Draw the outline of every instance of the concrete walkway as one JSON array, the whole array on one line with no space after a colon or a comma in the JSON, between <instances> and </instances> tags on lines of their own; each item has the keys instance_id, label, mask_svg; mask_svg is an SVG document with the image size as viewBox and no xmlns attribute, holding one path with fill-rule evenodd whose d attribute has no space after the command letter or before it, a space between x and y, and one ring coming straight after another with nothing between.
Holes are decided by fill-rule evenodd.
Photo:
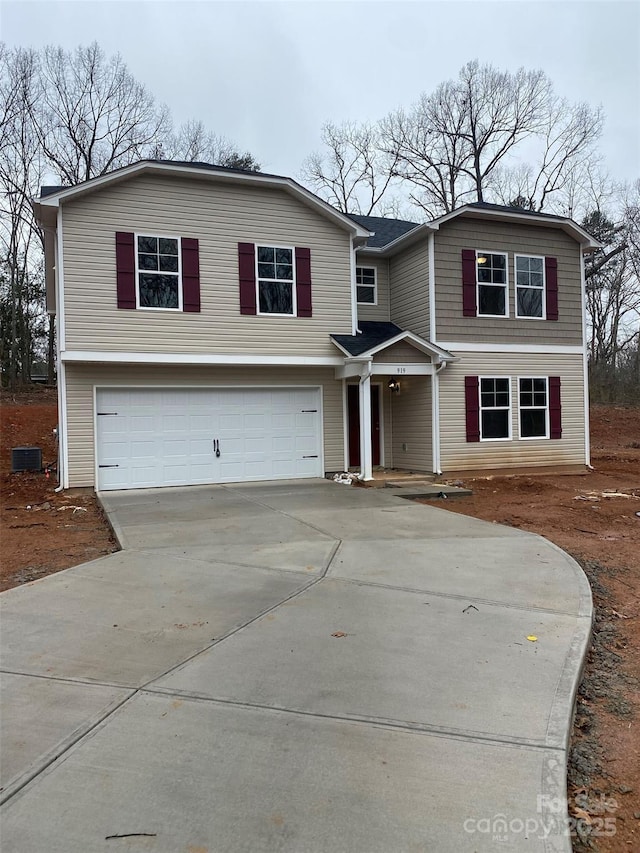
<instances>
[{"instance_id":1,"label":"concrete walkway","mask_svg":"<svg viewBox=\"0 0 640 853\"><path fill-rule=\"evenodd\" d=\"M322 480L112 493L102 499L125 550L2 594L2 849L14 853L85 853L89 851L355 853L497 851L571 851L564 811L566 750L576 686L591 627L591 598L587 581L574 560L540 537L403 500L384 490L350 488Z\"/></svg>"}]
</instances>

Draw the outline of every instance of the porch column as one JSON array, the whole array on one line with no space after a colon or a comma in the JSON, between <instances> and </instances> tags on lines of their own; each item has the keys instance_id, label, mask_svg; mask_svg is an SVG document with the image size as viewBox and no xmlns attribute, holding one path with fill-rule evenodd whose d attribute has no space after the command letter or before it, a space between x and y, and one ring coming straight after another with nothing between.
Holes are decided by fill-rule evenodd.
<instances>
[{"instance_id":1,"label":"porch column","mask_svg":"<svg viewBox=\"0 0 640 853\"><path fill-rule=\"evenodd\" d=\"M360 456L361 478L366 481L373 479L372 468L372 432L371 409L371 362L364 364L359 384L360 435Z\"/></svg>"}]
</instances>

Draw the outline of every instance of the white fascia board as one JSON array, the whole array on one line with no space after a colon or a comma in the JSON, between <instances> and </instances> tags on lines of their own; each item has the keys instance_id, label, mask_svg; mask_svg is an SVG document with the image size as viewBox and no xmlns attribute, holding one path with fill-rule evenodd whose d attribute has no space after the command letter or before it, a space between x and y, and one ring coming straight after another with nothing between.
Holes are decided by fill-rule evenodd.
<instances>
[{"instance_id":1,"label":"white fascia board","mask_svg":"<svg viewBox=\"0 0 640 853\"><path fill-rule=\"evenodd\" d=\"M187 175L204 179L235 183L248 183L256 185L275 185L298 197L308 205L318 209L324 216L334 220L356 237L368 238L371 232L330 205L290 178L277 176L269 176L251 172L243 173L211 170L179 165L168 162L142 161L71 187L66 188L36 200L43 207L56 207L69 198L92 192L106 184L118 182L146 172L155 172L176 175Z\"/></svg>"},{"instance_id":2,"label":"white fascia board","mask_svg":"<svg viewBox=\"0 0 640 853\"><path fill-rule=\"evenodd\" d=\"M242 366L295 366L333 367L344 364L344 358L339 356L275 356L256 354L243 355L227 354L210 354L130 352L80 351L61 352L61 360L66 363L160 364L167 365Z\"/></svg>"},{"instance_id":3,"label":"white fascia board","mask_svg":"<svg viewBox=\"0 0 640 853\"><path fill-rule=\"evenodd\" d=\"M571 354L582 355L585 350L581 345L548 345L544 344L536 345L508 344L440 341L440 345L452 352L500 353L541 354Z\"/></svg>"},{"instance_id":4,"label":"white fascia board","mask_svg":"<svg viewBox=\"0 0 640 853\"><path fill-rule=\"evenodd\" d=\"M334 345L338 349L346 356L351 358L351 353L345 348L332 338L331 337L331 341Z\"/></svg>"},{"instance_id":5,"label":"white fascia board","mask_svg":"<svg viewBox=\"0 0 640 853\"><path fill-rule=\"evenodd\" d=\"M362 375L364 364L363 362L354 362L352 363L346 363L339 367L336 367L335 372L335 378L339 380L358 377Z\"/></svg>"},{"instance_id":6,"label":"white fascia board","mask_svg":"<svg viewBox=\"0 0 640 853\"><path fill-rule=\"evenodd\" d=\"M525 221L529 224L540 226L552 227L556 226L568 233L579 242L583 250L592 250L601 248L603 244L596 240L580 226L569 218L565 217L545 215L544 217L528 214L525 210L521 213L512 211L477 208L466 205L433 220L430 224L435 230L448 221L462 215L473 215L473 217L499 219L504 221L519 222Z\"/></svg>"},{"instance_id":7,"label":"white fascia board","mask_svg":"<svg viewBox=\"0 0 640 853\"><path fill-rule=\"evenodd\" d=\"M411 332L405 331L367 351L367 354L372 356L395 344L406 340L412 344L418 349L429 356L436 356L439 360L446 361L451 361L455 359L452 354L439 346L430 343Z\"/></svg>"}]
</instances>

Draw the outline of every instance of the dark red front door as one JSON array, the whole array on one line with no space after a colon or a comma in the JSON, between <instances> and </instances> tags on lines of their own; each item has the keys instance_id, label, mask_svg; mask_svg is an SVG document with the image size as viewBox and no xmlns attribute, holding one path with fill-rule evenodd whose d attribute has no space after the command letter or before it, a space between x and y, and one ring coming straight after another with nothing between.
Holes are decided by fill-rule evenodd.
<instances>
[{"instance_id":1,"label":"dark red front door","mask_svg":"<svg viewBox=\"0 0 640 853\"><path fill-rule=\"evenodd\" d=\"M360 466L360 422L359 399L359 385L348 385L348 430L349 452L349 467L356 467ZM380 386L371 384L371 420L372 430L371 434L372 446L372 462L374 466L380 465L380 398L379 394Z\"/></svg>"}]
</instances>

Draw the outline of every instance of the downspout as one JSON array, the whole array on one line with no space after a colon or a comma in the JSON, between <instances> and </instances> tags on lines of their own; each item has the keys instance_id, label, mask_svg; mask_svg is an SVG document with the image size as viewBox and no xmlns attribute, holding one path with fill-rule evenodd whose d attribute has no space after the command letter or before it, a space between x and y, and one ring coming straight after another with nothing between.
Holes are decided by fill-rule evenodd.
<instances>
[{"instance_id":1,"label":"downspout","mask_svg":"<svg viewBox=\"0 0 640 853\"><path fill-rule=\"evenodd\" d=\"M67 478L67 439L66 406L66 374L61 355L66 345L66 333L64 319L64 284L63 253L62 208L58 206L56 228L57 233L55 262L56 314L56 343L58 415L58 433L57 437L58 449L58 485L54 492L59 492L68 487Z\"/></svg>"},{"instance_id":2,"label":"downspout","mask_svg":"<svg viewBox=\"0 0 640 853\"><path fill-rule=\"evenodd\" d=\"M582 245L580 245L580 265L581 287L582 318L583 338L583 375L584 397L584 419L585 441L585 464L589 469L593 469L590 462L590 428L589 395L589 386L588 363L586 333L586 289L584 255Z\"/></svg>"},{"instance_id":3,"label":"downspout","mask_svg":"<svg viewBox=\"0 0 640 853\"><path fill-rule=\"evenodd\" d=\"M351 251L350 252L350 267L351 289L351 301L352 329L351 333L354 337L358 331L357 297L356 280L356 255L355 238L351 235L350 240Z\"/></svg>"},{"instance_id":4,"label":"downspout","mask_svg":"<svg viewBox=\"0 0 640 853\"><path fill-rule=\"evenodd\" d=\"M429 314L429 339L432 343L436 344L436 310L435 287L435 234L432 230L428 236L428 292Z\"/></svg>"},{"instance_id":5,"label":"downspout","mask_svg":"<svg viewBox=\"0 0 640 853\"><path fill-rule=\"evenodd\" d=\"M438 475L442 474L441 465L440 430L440 411L439 388L439 375L441 371L445 369L447 365L447 361L442 361L436 368L432 377L432 462L433 472Z\"/></svg>"}]
</instances>

